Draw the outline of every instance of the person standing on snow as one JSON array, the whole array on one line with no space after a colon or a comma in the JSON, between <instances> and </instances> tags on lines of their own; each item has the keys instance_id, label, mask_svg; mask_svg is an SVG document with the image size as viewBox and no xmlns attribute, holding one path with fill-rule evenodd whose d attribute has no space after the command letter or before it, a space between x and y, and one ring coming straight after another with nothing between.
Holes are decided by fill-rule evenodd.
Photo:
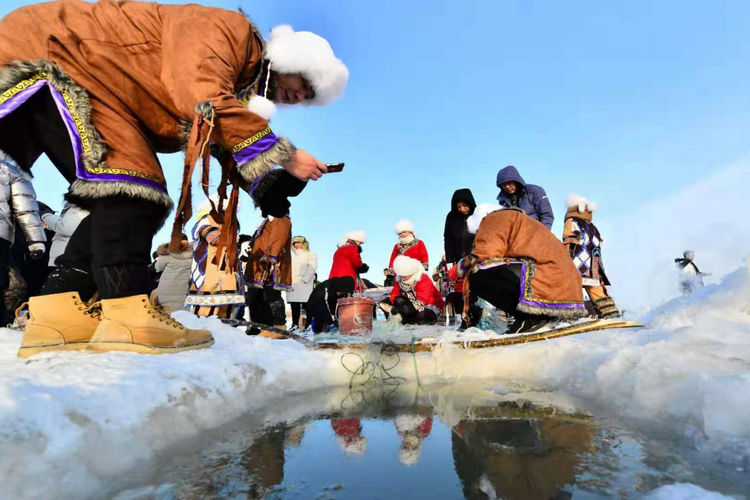
<instances>
[{"instance_id":1,"label":"person standing on snow","mask_svg":"<svg viewBox=\"0 0 750 500\"><path fill-rule=\"evenodd\" d=\"M292 313L292 331L298 329L302 305L306 304L314 288L314 279L317 269L317 255L309 249L309 243L304 236L295 236L292 240L292 290L286 292L286 300L290 305ZM309 325L309 317L305 322Z\"/></svg>"},{"instance_id":2,"label":"person standing on snow","mask_svg":"<svg viewBox=\"0 0 750 500\"><path fill-rule=\"evenodd\" d=\"M361 285L359 282L359 275L365 273L369 270L369 266L361 261L362 246L366 241L367 236L365 231L354 231L346 234L343 239L339 242L338 248L334 254L331 270L329 274L329 279L349 276L355 281L355 289L359 289Z\"/></svg>"},{"instance_id":3,"label":"person standing on snow","mask_svg":"<svg viewBox=\"0 0 750 500\"><path fill-rule=\"evenodd\" d=\"M198 158L206 164L205 191L209 153L220 159L223 185L234 185L224 223L233 226L238 189L255 183L278 164L302 181L319 179L327 170L324 164L273 131L268 124L276 103L326 105L340 97L347 83L348 71L325 39L309 32L295 32L289 25L274 28L267 43L244 13L196 5L166 5L150 2L71 1L38 3L14 10L0 22L0 150L26 172L44 152L71 185L66 198L92 212L88 235L79 227L70 240L81 239L79 261L87 262L102 302L81 308L75 284L62 283L54 288L66 292L36 297L30 301L30 319L19 355L29 355L41 351L83 348L99 351L122 350L138 352L169 353L212 346L213 338L208 330L189 330L149 301L148 263L153 236L173 208L157 153L185 152L184 176L171 243L175 251L191 211L191 175ZM229 255L230 267L236 267L236 232L227 230L218 247ZM71 345L65 331L80 334Z\"/></svg>"},{"instance_id":4,"label":"person standing on snow","mask_svg":"<svg viewBox=\"0 0 750 500\"><path fill-rule=\"evenodd\" d=\"M680 269L679 282L680 290L683 295L689 295L699 288L704 286L703 279L704 276L711 276L711 273L704 273L699 270L694 262L695 254L692 250L687 250L683 253L683 257L675 259L676 266Z\"/></svg>"},{"instance_id":5,"label":"person standing on snow","mask_svg":"<svg viewBox=\"0 0 750 500\"><path fill-rule=\"evenodd\" d=\"M46 237L39 213L39 207L36 200L36 194L29 176L18 168L15 162L4 156L0 156L0 297L10 287L11 254L10 249L15 239L16 226L18 225L25 237L29 252L32 258L38 259L44 256ZM0 307L0 327L4 327L9 322L5 315L5 307Z\"/></svg>"},{"instance_id":6,"label":"person standing on snow","mask_svg":"<svg viewBox=\"0 0 750 500\"><path fill-rule=\"evenodd\" d=\"M464 188L455 191L451 201L451 210L446 217L444 232L444 253L446 265L454 265L462 258L471 253L474 239L474 235L468 231L466 220L473 214L476 207L476 203L472 193L469 189Z\"/></svg>"},{"instance_id":7,"label":"person standing on snow","mask_svg":"<svg viewBox=\"0 0 750 500\"><path fill-rule=\"evenodd\" d=\"M464 258L451 271L459 278L464 278L464 320L468 326L474 326L475 318L470 318L468 304L474 303L478 296L515 319L508 333L520 333L536 331L550 321L579 319L587 315L583 301L582 279L561 242L538 221L526 215L520 209L504 209L495 205L480 204L468 221L469 230L476 234L472 254Z\"/></svg>"},{"instance_id":8,"label":"person standing on snow","mask_svg":"<svg viewBox=\"0 0 750 500\"><path fill-rule=\"evenodd\" d=\"M159 247L160 253L156 260L155 270L161 274L157 288L158 304L169 307L172 311L187 310L185 303L190 284L193 258L193 249L186 235L183 235L179 252L170 252L167 244Z\"/></svg>"},{"instance_id":9,"label":"person standing on snow","mask_svg":"<svg viewBox=\"0 0 750 500\"><path fill-rule=\"evenodd\" d=\"M399 220L394 227L394 232L398 235L399 241L394 247L390 258L388 267L384 271L386 278L385 286L393 286L394 280L396 274L393 269L394 261L398 256L403 255L413 258L422 263L425 270L429 270L429 258L428 253L423 241L419 240L415 235L413 222L406 220Z\"/></svg>"},{"instance_id":10,"label":"person standing on snow","mask_svg":"<svg viewBox=\"0 0 750 500\"><path fill-rule=\"evenodd\" d=\"M500 205L506 208L519 208L527 215L539 221L551 231L554 220L553 211L545 190L539 186L526 183L515 167L511 165L500 170L497 175L496 184L500 191L497 198Z\"/></svg>"},{"instance_id":11,"label":"person standing on snow","mask_svg":"<svg viewBox=\"0 0 750 500\"><path fill-rule=\"evenodd\" d=\"M592 303L598 318L603 319L617 318L621 315L606 287L611 285L605 273L602 258L602 249L603 240L598 229L592 221L594 212L597 208L596 204L578 195L572 194L567 197L563 241L568 248L571 258L581 274L584 287Z\"/></svg>"}]
</instances>

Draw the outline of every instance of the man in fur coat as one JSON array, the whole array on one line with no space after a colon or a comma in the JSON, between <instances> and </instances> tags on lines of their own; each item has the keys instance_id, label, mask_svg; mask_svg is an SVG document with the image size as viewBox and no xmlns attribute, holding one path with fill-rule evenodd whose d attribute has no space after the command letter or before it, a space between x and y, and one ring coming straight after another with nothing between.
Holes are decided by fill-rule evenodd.
<instances>
[{"instance_id":1,"label":"man in fur coat","mask_svg":"<svg viewBox=\"0 0 750 500\"><path fill-rule=\"evenodd\" d=\"M621 316L608 292L606 286L611 286L604 270L601 251L603 240L598 229L593 222L593 213L597 208L596 204L578 195L572 194L567 197L567 208L564 227L563 242L567 247L575 265L581 274L583 285L591 301L598 318L605 319L615 318Z\"/></svg>"},{"instance_id":2,"label":"man in fur coat","mask_svg":"<svg viewBox=\"0 0 750 500\"><path fill-rule=\"evenodd\" d=\"M408 220L399 220L394 227L394 231L399 239L398 243L395 245L391 254L388 267L383 271L386 277L385 286L393 286L396 273L393 270L394 260L400 255L404 255L412 258L422 263L425 270L429 270L429 256L424 242L418 239L415 234L413 222Z\"/></svg>"},{"instance_id":3,"label":"man in fur coat","mask_svg":"<svg viewBox=\"0 0 750 500\"><path fill-rule=\"evenodd\" d=\"M68 199L92 212L87 235L80 226L67 249L79 249L67 262L89 263L102 302L83 307L73 288L68 293L37 297L30 306L31 319L22 344L38 351L62 349L122 350L165 353L211 346L213 339L207 330L188 330L148 301L148 265L152 238L173 207L156 153L185 152L185 170L172 244L178 245L183 224L191 217L190 178L197 160L203 161L203 187L207 191L209 151L219 159L223 170L222 185L233 184L227 216L232 227L239 186L253 186L276 164L303 181L319 179L327 170L321 162L273 132L268 123L275 103L325 105L342 95L349 73L324 39L310 32L295 32L288 25L273 29L268 43L243 13L194 5L164 5L148 2L101 0L95 3L73 0L29 5L7 15L0 24L0 150L27 173L43 152L70 183ZM219 243L236 265L235 233L226 230ZM68 342L66 331L80 332L75 342Z\"/></svg>"},{"instance_id":4,"label":"man in fur coat","mask_svg":"<svg viewBox=\"0 0 750 500\"><path fill-rule=\"evenodd\" d=\"M477 207L473 215L468 220L469 230L476 234L472 254L461 260L456 267L456 276L464 278L464 320L469 323L468 307L478 296L514 318L510 333L530 332L540 329L551 320L573 320L586 316L583 300L581 277L569 257L566 249L556 237L541 223L517 209L504 209L495 205L484 204Z\"/></svg>"}]
</instances>

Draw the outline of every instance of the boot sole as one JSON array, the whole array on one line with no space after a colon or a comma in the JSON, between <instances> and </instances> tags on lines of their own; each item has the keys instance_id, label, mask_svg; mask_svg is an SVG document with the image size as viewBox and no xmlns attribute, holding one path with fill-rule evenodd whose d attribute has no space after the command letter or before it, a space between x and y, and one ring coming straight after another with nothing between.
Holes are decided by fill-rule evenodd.
<instances>
[{"instance_id":1,"label":"boot sole","mask_svg":"<svg viewBox=\"0 0 750 500\"><path fill-rule=\"evenodd\" d=\"M141 354L170 354L193 350L208 348L214 344L215 340L212 339L208 342L182 347L160 347L142 344L114 342L89 342L86 349L91 352L100 353L115 351L133 352Z\"/></svg>"},{"instance_id":2,"label":"boot sole","mask_svg":"<svg viewBox=\"0 0 750 500\"><path fill-rule=\"evenodd\" d=\"M44 346L20 347L17 354L18 358L28 358L37 354L45 352L62 351L70 351L83 350L87 349L89 342L75 342L69 343Z\"/></svg>"}]
</instances>

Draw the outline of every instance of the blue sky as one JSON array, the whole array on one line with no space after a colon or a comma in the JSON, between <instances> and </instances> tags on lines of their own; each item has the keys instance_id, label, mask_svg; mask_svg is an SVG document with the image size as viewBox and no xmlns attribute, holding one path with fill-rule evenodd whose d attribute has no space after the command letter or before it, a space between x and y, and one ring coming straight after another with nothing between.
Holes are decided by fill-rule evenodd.
<instances>
[{"instance_id":1,"label":"blue sky","mask_svg":"<svg viewBox=\"0 0 750 500\"><path fill-rule=\"evenodd\" d=\"M547 1L389 1L371 2L316 0L255 2L205 0L203 4L229 8L243 7L265 34L276 24L288 23L298 30L312 30L326 37L352 73L345 97L329 108L291 108L278 111L271 127L325 162L346 161L346 170L311 184L292 206L294 233L306 235L320 258L320 276L327 276L336 241L348 230L365 229L370 236L362 254L373 270L368 277L379 280L395 239L391 226L400 218L412 219L435 264L442 253L442 229L454 189L470 187L478 201L494 202L496 170L514 163L528 182L545 186L558 217L553 230L560 235L565 195L573 191L600 202L599 224L616 234L618 221L640 206L679 192L747 154L750 119L749 67L750 39L747 34L750 3L739 1L700 2L696 1L567 2ZM34 167L39 198L58 208L65 188L63 180L47 162ZM162 157L171 195L176 198L182 169L180 154ZM241 222L248 233L258 221L246 196ZM5 1L0 8L1 15L27 2ZM699 202L722 199L715 191Z\"/></svg>"}]
</instances>

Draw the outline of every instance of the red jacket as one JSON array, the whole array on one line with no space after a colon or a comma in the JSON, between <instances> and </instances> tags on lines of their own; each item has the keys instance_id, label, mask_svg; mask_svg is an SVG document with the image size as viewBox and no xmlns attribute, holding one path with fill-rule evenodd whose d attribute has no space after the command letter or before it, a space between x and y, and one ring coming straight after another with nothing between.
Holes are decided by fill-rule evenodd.
<instances>
[{"instance_id":1,"label":"red jacket","mask_svg":"<svg viewBox=\"0 0 750 500\"><path fill-rule=\"evenodd\" d=\"M391 302L397 297L403 295L407 297L413 303L416 301L425 306L431 306L438 309L443 313L445 305L442 297L433 282L424 272L413 288L413 295L402 292L400 279L397 279L390 295Z\"/></svg>"},{"instance_id":2,"label":"red jacket","mask_svg":"<svg viewBox=\"0 0 750 500\"><path fill-rule=\"evenodd\" d=\"M337 249L333 257L332 267L329 275L329 279L334 278L350 276L357 284L357 269L363 266L358 247L354 244L349 243Z\"/></svg>"},{"instance_id":3,"label":"red jacket","mask_svg":"<svg viewBox=\"0 0 750 500\"><path fill-rule=\"evenodd\" d=\"M395 245L391 255L388 267L392 270L394 261L397 256L402 255L415 259L422 263L426 270L429 260L428 253L423 241L417 240L416 244L408 248L402 252L400 243Z\"/></svg>"}]
</instances>

